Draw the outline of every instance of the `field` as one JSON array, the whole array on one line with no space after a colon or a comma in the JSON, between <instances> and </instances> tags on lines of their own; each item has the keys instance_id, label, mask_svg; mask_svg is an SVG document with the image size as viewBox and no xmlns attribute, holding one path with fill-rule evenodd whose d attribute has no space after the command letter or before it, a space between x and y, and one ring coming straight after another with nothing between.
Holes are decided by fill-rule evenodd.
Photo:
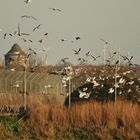
<instances>
[{"instance_id":1,"label":"field","mask_svg":"<svg viewBox=\"0 0 140 140\"><path fill-rule=\"evenodd\" d=\"M30 139L35 140L95 140L140 140L140 100L139 102L140 94L140 86L139 79L140 77L139 70L122 67L118 70L118 75L122 76L117 78L117 82L121 84L117 88L117 100L115 100L114 92L110 92L109 88L113 88L114 82L114 67L106 67L102 73L103 67L86 67L86 73L83 67L80 72L74 78L75 85L78 87L71 94L71 104L69 107L69 102L65 102L67 105L58 105L57 100L55 96L49 100L43 96L31 96L27 96L27 108L26 112L22 106L23 104L23 95L16 96L18 95L1 94L0 103L0 114L1 112L0 121L0 139L4 139L17 140L21 139L30 140ZM105 77L109 77L106 83L103 83ZM101 83L108 85L103 88ZM65 101L69 100L69 96L67 96ZM124 84L120 82L121 77ZM96 84L95 81L95 76L96 74ZM91 89L89 85L91 85Z\"/></svg>"},{"instance_id":2,"label":"field","mask_svg":"<svg viewBox=\"0 0 140 140\"><path fill-rule=\"evenodd\" d=\"M113 140L111 139L118 140L140 140L140 110L139 105L131 102L117 101L116 103L112 102L104 103L91 102L79 104L75 104L70 107L62 106L51 106L43 104L41 102L30 104L27 112L21 115L25 117L22 120L20 115L12 117L5 117L1 116L0 122L0 139L7 139L7 138L16 140L21 139L34 139L43 140L47 139L54 140L89 140L95 139L100 140Z\"/></svg>"}]
</instances>

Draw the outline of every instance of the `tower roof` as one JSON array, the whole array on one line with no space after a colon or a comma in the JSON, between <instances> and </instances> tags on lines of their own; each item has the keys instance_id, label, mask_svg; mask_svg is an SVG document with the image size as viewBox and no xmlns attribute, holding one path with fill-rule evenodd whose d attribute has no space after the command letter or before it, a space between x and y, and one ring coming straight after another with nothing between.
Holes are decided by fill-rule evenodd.
<instances>
[{"instance_id":1,"label":"tower roof","mask_svg":"<svg viewBox=\"0 0 140 140\"><path fill-rule=\"evenodd\" d=\"M12 54L16 54L27 55L16 42L11 48L7 54L6 55Z\"/></svg>"}]
</instances>

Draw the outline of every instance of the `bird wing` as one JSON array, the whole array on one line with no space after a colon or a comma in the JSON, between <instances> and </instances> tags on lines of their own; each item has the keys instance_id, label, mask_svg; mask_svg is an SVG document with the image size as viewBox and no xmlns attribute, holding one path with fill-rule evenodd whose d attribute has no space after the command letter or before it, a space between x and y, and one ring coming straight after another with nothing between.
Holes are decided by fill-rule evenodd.
<instances>
[{"instance_id":1,"label":"bird wing","mask_svg":"<svg viewBox=\"0 0 140 140\"><path fill-rule=\"evenodd\" d=\"M91 56L95 61L96 59L92 54Z\"/></svg>"},{"instance_id":2,"label":"bird wing","mask_svg":"<svg viewBox=\"0 0 140 140\"><path fill-rule=\"evenodd\" d=\"M35 17L31 16L30 15L31 18L37 21L37 19Z\"/></svg>"},{"instance_id":3,"label":"bird wing","mask_svg":"<svg viewBox=\"0 0 140 140\"><path fill-rule=\"evenodd\" d=\"M76 52L74 53L77 53L77 50L72 50Z\"/></svg>"},{"instance_id":4,"label":"bird wing","mask_svg":"<svg viewBox=\"0 0 140 140\"><path fill-rule=\"evenodd\" d=\"M20 24L18 22L18 33L20 36Z\"/></svg>"},{"instance_id":5,"label":"bird wing","mask_svg":"<svg viewBox=\"0 0 140 140\"><path fill-rule=\"evenodd\" d=\"M57 10L57 11L62 12L62 10L58 9Z\"/></svg>"},{"instance_id":6,"label":"bird wing","mask_svg":"<svg viewBox=\"0 0 140 140\"><path fill-rule=\"evenodd\" d=\"M30 35L26 33L25 33L21 33L21 35Z\"/></svg>"},{"instance_id":7,"label":"bird wing","mask_svg":"<svg viewBox=\"0 0 140 140\"><path fill-rule=\"evenodd\" d=\"M81 51L81 48L79 48L78 53Z\"/></svg>"},{"instance_id":8,"label":"bird wing","mask_svg":"<svg viewBox=\"0 0 140 140\"><path fill-rule=\"evenodd\" d=\"M7 33L4 34L4 39L6 39L6 37Z\"/></svg>"},{"instance_id":9,"label":"bird wing","mask_svg":"<svg viewBox=\"0 0 140 140\"><path fill-rule=\"evenodd\" d=\"M45 33L44 36L47 36L48 34L49 33Z\"/></svg>"},{"instance_id":10,"label":"bird wing","mask_svg":"<svg viewBox=\"0 0 140 140\"><path fill-rule=\"evenodd\" d=\"M34 29L33 27L33 33L37 28L36 26Z\"/></svg>"},{"instance_id":11,"label":"bird wing","mask_svg":"<svg viewBox=\"0 0 140 140\"><path fill-rule=\"evenodd\" d=\"M100 56L95 57L98 58L102 56Z\"/></svg>"},{"instance_id":12,"label":"bird wing","mask_svg":"<svg viewBox=\"0 0 140 140\"><path fill-rule=\"evenodd\" d=\"M89 51L85 54L88 55L89 55L90 51Z\"/></svg>"},{"instance_id":13,"label":"bird wing","mask_svg":"<svg viewBox=\"0 0 140 140\"><path fill-rule=\"evenodd\" d=\"M131 56L130 60L134 59L133 58L133 56Z\"/></svg>"},{"instance_id":14,"label":"bird wing","mask_svg":"<svg viewBox=\"0 0 140 140\"><path fill-rule=\"evenodd\" d=\"M108 44L108 42L101 38L99 39L104 42L106 44Z\"/></svg>"}]
</instances>

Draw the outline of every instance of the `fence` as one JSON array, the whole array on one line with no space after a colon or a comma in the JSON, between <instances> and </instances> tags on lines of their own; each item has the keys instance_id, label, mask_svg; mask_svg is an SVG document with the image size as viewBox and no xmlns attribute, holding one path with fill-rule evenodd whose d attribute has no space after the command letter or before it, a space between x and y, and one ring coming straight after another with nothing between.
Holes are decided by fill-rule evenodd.
<instances>
[{"instance_id":1,"label":"fence","mask_svg":"<svg viewBox=\"0 0 140 140\"><path fill-rule=\"evenodd\" d=\"M65 96L66 90L64 86L63 88L62 81L62 77L59 75L50 74L44 73L27 72L26 75L26 85L27 93L30 94L46 94L50 95L54 94L57 95L64 94ZM24 91L24 71L16 71L4 70L0 70L0 93L14 93L18 94L19 93L23 93Z\"/></svg>"}]
</instances>

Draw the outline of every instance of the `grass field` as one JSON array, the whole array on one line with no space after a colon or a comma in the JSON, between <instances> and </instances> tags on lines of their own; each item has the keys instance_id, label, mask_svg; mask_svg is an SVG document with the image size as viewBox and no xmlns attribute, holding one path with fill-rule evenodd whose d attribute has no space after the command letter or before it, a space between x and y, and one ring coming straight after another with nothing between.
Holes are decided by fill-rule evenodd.
<instances>
[{"instance_id":1,"label":"grass field","mask_svg":"<svg viewBox=\"0 0 140 140\"><path fill-rule=\"evenodd\" d=\"M95 102L81 103L75 104L70 107L63 106L47 105L40 102L30 102L28 105L28 111L29 115L26 120L18 118L20 116L8 117L1 117L0 126L0 139L3 139L10 136L10 139L32 139L39 139L46 140L44 139L59 140L66 140L64 139L73 140L90 140L94 139L101 140L110 140L114 139L118 140L136 140L140 139L140 111L139 104L123 101L116 101L118 102L99 103Z\"/></svg>"}]
</instances>

